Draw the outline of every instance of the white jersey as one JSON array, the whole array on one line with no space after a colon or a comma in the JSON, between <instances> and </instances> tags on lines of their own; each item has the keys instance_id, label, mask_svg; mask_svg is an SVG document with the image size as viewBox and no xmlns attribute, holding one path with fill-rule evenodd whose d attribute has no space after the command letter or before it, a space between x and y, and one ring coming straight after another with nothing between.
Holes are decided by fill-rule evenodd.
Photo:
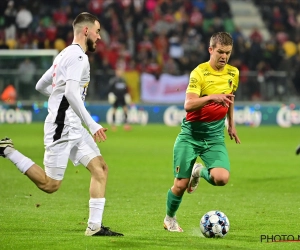
<instances>
[{"instance_id":1,"label":"white jersey","mask_svg":"<svg viewBox=\"0 0 300 250\"><path fill-rule=\"evenodd\" d=\"M81 120L80 119L69 105L68 101L64 95L65 94L66 80L72 80L76 81L80 83L80 94L83 102L84 102L88 87L90 79L90 67L87 55L84 52L78 44L74 44L69 46L60 52L55 59L52 66L47 73L52 75L52 87L53 89L48 102L48 115L45 122L60 124L64 124L72 126L77 126L81 124Z\"/></svg>"}]
</instances>

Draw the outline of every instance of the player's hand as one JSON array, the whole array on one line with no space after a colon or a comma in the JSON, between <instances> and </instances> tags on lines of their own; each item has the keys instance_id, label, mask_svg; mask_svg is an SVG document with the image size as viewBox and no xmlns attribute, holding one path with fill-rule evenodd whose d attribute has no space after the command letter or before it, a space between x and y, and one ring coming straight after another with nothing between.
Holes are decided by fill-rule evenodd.
<instances>
[{"instance_id":1,"label":"player's hand","mask_svg":"<svg viewBox=\"0 0 300 250\"><path fill-rule=\"evenodd\" d=\"M102 141L104 142L107 138L106 134L105 133L107 130L107 128L102 128L98 130L93 136L95 142L102 142Z\"/></svg>"},{"instance_id":2,"label":"player's hand","mask_svg":"<svg viewBox=\"0 0 300 250\"><path fill-rule=\"evenodd\" d=\"M241 142L237 134L236 128L231 126L229 126L228 129L228 133L230 137L231 140L235 139L235 142L238 144L242 143Z\"/></svg>"},{"instance_id":3,"label":"player's hand","mask_svg":"<svg viewBox=\"0 0 300 250\"><path fill-rule=\"evenodd\" d=\"M212 98L211 101L218 103L225 107L229 107L229 105L233 103L233 98L236 96L232 94L215 94L210 96Z\"/></svg>"}]
</instances>

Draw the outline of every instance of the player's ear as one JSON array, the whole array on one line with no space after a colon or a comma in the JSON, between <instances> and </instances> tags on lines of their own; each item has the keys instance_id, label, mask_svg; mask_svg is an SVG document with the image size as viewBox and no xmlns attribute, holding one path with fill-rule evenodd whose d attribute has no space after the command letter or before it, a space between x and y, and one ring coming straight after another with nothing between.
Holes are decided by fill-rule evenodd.
<instances>
[{"instance_id":1,"label":"player's ear","mask_svg":"<svg viewBox=\"0 0 300 250\"><path fill-rule=\"evenodd\" d=\"M83 28L85 29L85 33L84 33L86 37L88 34L88 27Z\"/></svg>"}]
</instances>

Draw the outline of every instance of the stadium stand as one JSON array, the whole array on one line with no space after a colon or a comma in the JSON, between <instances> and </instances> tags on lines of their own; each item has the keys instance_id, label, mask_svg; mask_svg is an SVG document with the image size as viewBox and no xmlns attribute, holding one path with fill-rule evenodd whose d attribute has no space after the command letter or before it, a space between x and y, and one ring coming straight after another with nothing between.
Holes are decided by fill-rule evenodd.
<instances>
[{"instance_id":1,"label":"stadium stand","mask_svg":"<svg viewBox=\"0 0 300 250\"><path fill-rule=\"evenodd\" d=\"M242 80L249 85L243 89L245 99L270 98L262 95L259 81L256 73L249 76L248 72L258 72L266 77L266 72L277 71L286 71L290 78L294 78L295 62L299 58L300 38L299 34L300 20L299 3L295 0L259 0L255 1L223 0L81 0L31 0L1 1L0 40L10 48L25 49L49 49L53 48L60 50L72 42L72 21L77 14L83 11L87 11L96 15L101 21L101 30L102 41L98 44L97 53L90 55L97 63L97 70L113 69L120 67L151 73L158 76L162 73L167 73L179 75L188 73L200 63L209 58L207 49L210 35L217 31L226 31L231 33L235 42L234 49L230 63L241 70ZM257 79L251 82L251 86L247 82L253 77Z\"/></svg>"}]
</instances>

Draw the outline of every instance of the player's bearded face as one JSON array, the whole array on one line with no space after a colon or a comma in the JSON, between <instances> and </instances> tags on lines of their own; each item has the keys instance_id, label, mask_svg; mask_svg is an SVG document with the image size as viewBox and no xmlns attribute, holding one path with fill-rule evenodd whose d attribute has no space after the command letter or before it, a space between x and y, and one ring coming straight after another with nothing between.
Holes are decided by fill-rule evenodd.
<instances>
[{"instance_id":1,"label":"player's bearded face","mask_svg":"<svg viewBox=\"0 0 300 250\"><path fill-rule=\"evenodd\" d=\"M86 40L87 47L87 51L92 52L94 52L96 48L95 43L90 37L87 37L87 42Z\"/></svg>"}]
</instances>

